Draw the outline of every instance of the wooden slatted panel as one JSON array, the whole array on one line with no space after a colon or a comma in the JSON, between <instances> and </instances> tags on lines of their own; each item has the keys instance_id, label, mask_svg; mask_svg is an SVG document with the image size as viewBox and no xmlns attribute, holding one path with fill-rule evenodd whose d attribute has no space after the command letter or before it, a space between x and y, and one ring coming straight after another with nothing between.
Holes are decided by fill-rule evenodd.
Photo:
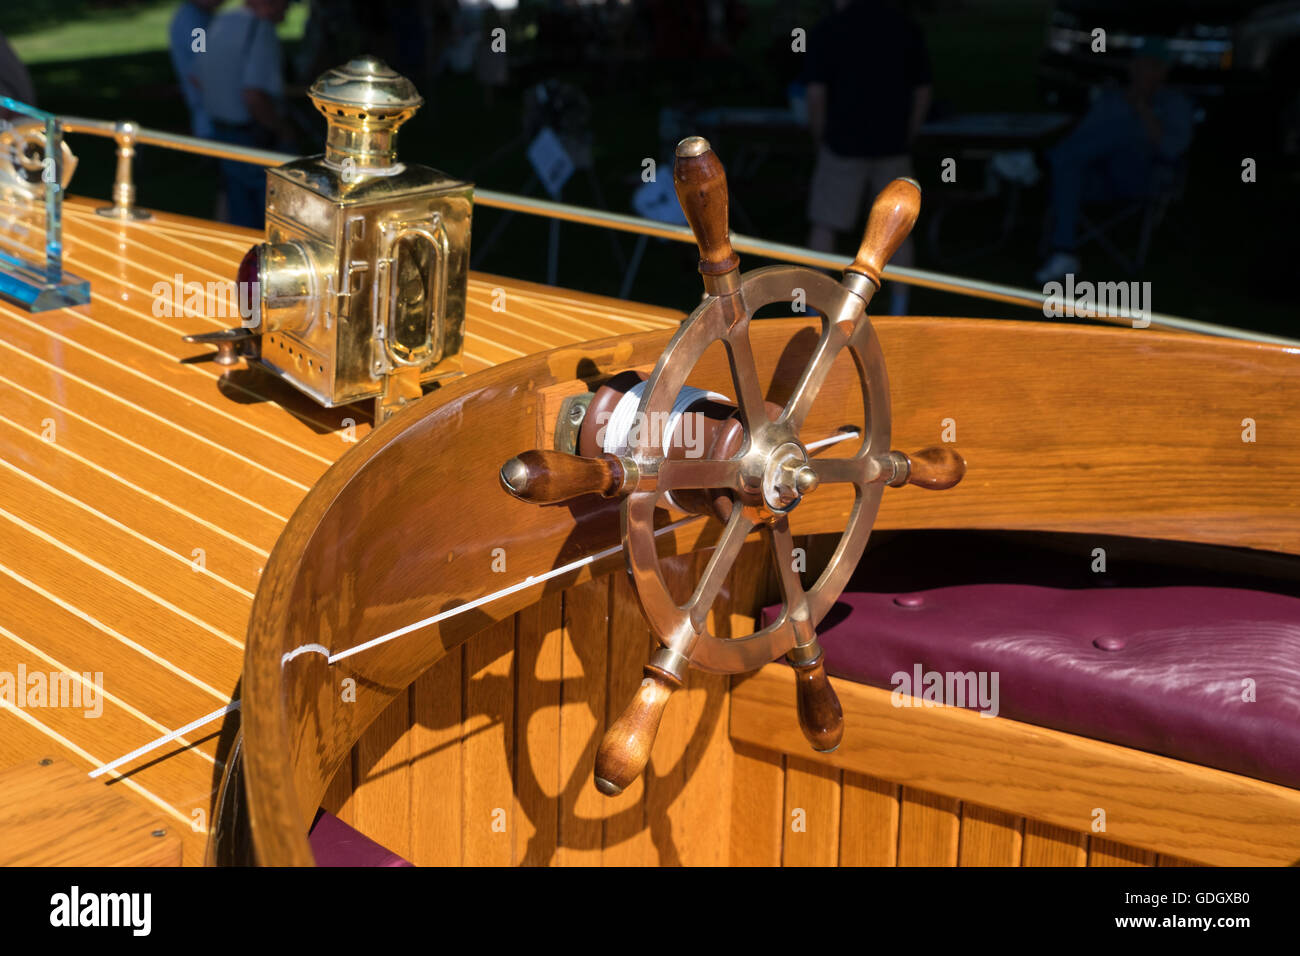
<instances>
[{"instance_id":1,"label":"wooden slatted panel","mask_svg":"<svg viewBox=\"0 0 1300 956\"><path fill-rule=\"evenodd\" d=\"M784 761L779 754L729 742L731 757L731 779L726 789L731 801L728 859L733 866L775 866L781 863L786 821L784 817ZM715 633L725 638L736 638L752 632L755 624L751 610L774 592L774 575L767 550L761 542L749 542L742 549L724 593L722 605L712 620Z\"/></svg>"},{"instance_id":2,"label":"wooden slatted panel","mask_svg":"<svg viewBox=\"0 0 1300 956\"><path fill-rule=\"evenodd\" d=\"M551 863L556 853L559 809L563 639L562 634L562 593L547 594L537 603L518 614L515 735L517 741L515 770L514 863L525 865L545 865Z\"/></svg>"},{"instance_id":3,"label":"wooden slatted panel","mask_svg":"<svg viewBox=\"0 0 1300 956\"><path fill-rule=\"evenodd\" d=\"M271 377L248 373L237 374L206 362L184 362L194 354L194 347L181 341L177 326L197 324L202 332L231 322L205 319L196 313L155 319L137 306L151 302L152 296L142 296L143 303L95 294L89 309L67 309L33 315L12 310L7 316L15 352L26 352L38 364L49 356L56 356L74 382L126 405L159 390L193 403L199 412L191 422L172 421L173 430L182 431L181 425L216 421L231 434L259 433L268 444L295 454L288 456L291 463L300 458L327 464L335 455L332 445L339 439L333 434L344 411L323 409ZM98 369L94 360L102 356L129 360L109 375ZM240 405L211 401L223 394L248 400L249 409L244 413ZM152 406L136 401L136 408L146 415Z\"/></svg>"},{"instance_id":4,"label":"wooden slatted panel","mask_svg":"<svg viewBox=\"0 0 1300 956\"><path fill-rule=\"evenodd\" d=\"M718 825L730 819L732 749L727 732L727 698L731 677L690 670L683 700L688 735L684 756L685 783L680 798L686 811L679 826L677 842L682 863L693 866L725 866L729 860L727 842ZM702 572L704 561L697 562L697 573Z\"/></svg>"},{"instance_id":5,"label":"wooden slatted panel","mask_svg":"<svg viewBox=\"0 0 1300 956\"><path fill-rule=\"evenodd\" d=\"M600 732L619 716L632 698L642 678L644 664L656 644L646 625L627 574L611 574L608 688ZM607 800L603 864L618 866L644 866L654 864L658 858L647 824L646 802L647 786L644 774L626 788L624 793Z\"/></svg>"},{"instance_id":6,"label":"wooden slatted panel","mask_svg":"<svg viewBox=\"0 0 1300 956\"><path fill-rule=\"evenodd\" d=\"M50 553L50 567L73 569L91 588L126 589L125 599L139 602L145 613L158 613L161 620L197 628L202 645L212 654L241 654L244 642L242 611L250 592L219 578L198 572L191 559L172 552L159 552L156 543L127 531L125 526L106 514L90 514L58 496L43 501L31 494L30 486L6 481L12 473L0 467L0 538L18 542L18 546L44 551L53 547L59 554ZM85 533L75 546L61 544L71 527ZM161 555L171 560L159 561Z\"/></svg>"},{"instance_id":7,"label":"wooden slatted panel","mask_svg":"<svg viewBox=\"0 0 1300 956\"><path fill-rule=\"evenodd\" d=\"M354 811L355 775L354 760L355 752L350 752L335 774L322 800L321 807L355 828L357 823Z\"/></svg>"},{"instance_id":8,"label":"wooden slatted panel","mask_svg":"<svg viewBox=\"0 0 1300 956\"><path fill-rule=\"evenodd\" d=\"M841 815L840 866L896 866L898 859L900 803L900 790L899 785L845 770L841 794L842 810Z\"/></svg>"},{"instance_id":9,"label":"wooden slatted panel","mask_svg":"<svg viewBox=\"0 0 1300 956\"><path fill-rule=\"evenodd\" d=\"M646 784L645 817L657 864L663 866L685 865L690 851L685 835L691 826L688 821L692 808L685 792L689 782L687 748L695 729L693 724L689 685L673 694L663 715L650 761L645 771ZM663 576L672 594L682 600L689 596L700 574L701 561L707 554L698 553L662 561ZM615 697L611 702L620 714L629 698Z\"/></svg>"},{"instance_id":10,"label":"wooden slatted panel","mask_svg":"<svg viewBox=\"0 0 1300 956\"><path fill-rule=\"evenodd\" d=\"M732 803L737 791L733 784L737 758L728 735L728 695L732 678L692 670L688 676L689 725L692 730L686 753L687 784L682 795L689 809L682 834L683 862L692 865L724 866L733 858L725 830L718 826L733 820ZM768 552L763 542L755 540L745 543L708 618L710 631L722 639L734 639L753 633L755 623L752 611L772 589ZM696 579L703 573L709 553L697 554L693 572Z\"/></svg>"},{"instance_id":11,"label":"wooden slatted panel","mask_svg":"<svg viewBox=\"0 0 1300 956\"><path fill-rule=\"evenodd\" d=\"M592 784L596 752L605 726L610 617L609 597L611 582L602 578L569 589L564 595L564 618L562 670L563 679L560 727L559 778L561 785L558 844L555 862L560 865L597 865L601 864L606 814L610 803Z\"/></svg>"},{"instance_id":12,"label":"wooden slatted panel","mask_svg":"<svg viewBox=\"0 0 1300 956\"><path fill-rule=\"evenodd\" d=\"M14 708L4 698L0 698L0 727L4 728L0 736L0 769L11 767L33 757L39 759L57 754L60 748L57 741L46 735L30 713ZM67 758L76 761L88 771L94 767L95 762L80 754Z\"/></svg>"},{"instance_id":13,"label":"wooden slatted panel","mask_svg":"<svg viewBox=\"0 0 1300 956\"><path fill-rule=\"evenodd\" d=\"M461 865L463 861L464 815L464 781L462 733L465 647L461 646L442 659L416 681L412 688L411 783L411 860L418 865L441 866Z\"/></svg>"},{"instance_id":14,"label":"wooden slatted panel","mask_svg":"<svg viewBox=\"0 0 1300 956\"><path fill-rule=\"evenodd\" d=\"M1021 866L1069 867L1086 866L1088 835L1031 819L1027 819L1024 826Z\"/></svg>"},{"instance_id":15,"label":"wooden slatted panel","mask_svg":"<svg viewBox=\"0 0 1300 956\"><path fill-rule=\"evenodd\" d=\"M902 787L899 831L900 835L898 866L953 866L957 864L961 805L960 801L909 787Z\"/></svg>"},{"instance_id":16,"label":"wooden slatted panel","mask_svg":"<svg viewBox=\"0 0 1300 956\"><path fill-rule=\"evenodd\" d=\"M357 773L361 783L354 794L352 812L357 829L404 858L411 857L411 721L410 692L399 694L363 734L355 748Z\"/></svg>"},{"instance_id":17,"label":"wooden slatted panel","mask_svg":"<svg viewBox=\"0 0 1300 956\"><path fill-rule=\"evenodd\" d=\"M712 713L724 705L728 682L687 689L675 699L685 748L663 758L671 777L683 772L688 782L674 793L665 777L653 782L665 804L657 828L647 817L644 797L625 808L599 795L590 783L595 751L604 726L607 656L614 643L623 648L627 673L638 676L649 638L624 575L617 574L550 596L515 617L515 642L509 651L507 621L494 627L496 652L487 669L509 681L491 692L497 708L480 706L475 716L461 706L461 660L474 641L437 665L411 688L412 728L409 732L412 858L423 864L502 862L499 842L481 838L472 846L465 833L476 826L461 805L468 793L462 752L469 748L479 772L495 779L498 794L510 778L513 802L509 816L510 860L515 863L618 864L640 850L639 863L669 862L690 865L952 865L1057 865L1086 862L1086 837L994 810L937 796L850 771L840 772L811 761L725 740L725 723ZM752 629L752 618L737 609L761 603L767 560L763 548L747 545L712 617L716 632L734 638ZM486 728L511 694L516 705L510 719L513 747L502 729L488 748L466 742ZM692 585L708 556L701 554L669 565L667 573L679 588ZM1119 846L1110 853L1137 859L1142 852ZM545 827L554 819L554 848ZM483 662L495 653L490 648L476 655ZM727 752L710 754L721 742Z\"/></svg>"},{"instance_id":18,"label":"wooden slatted panel","mask_svg":"<svg viewBox=\"0 0 1300 956\"><path fill-rule=\"evenodd\" d=\"M515 736L514 719L515 675L515 619L510 617L496 624L466 644L464 697L467 728L463 744L464 864L506 866L513 863L513 828L519 825L514 812L513 777Z\"/></svg>"},{"instance_id":19,"label":"wooden slatted panel","mask_svg":"<svg viewBox=\"0 0 1300 956\"><path fill-rule=\"evenodd\" d=\"M866 772L957 799L985 800L1003 812L1021 814L1062 827L1090 821L1091 810L1104 796L1110 836L1180 856L1229 865L1292 863L1300 843L1296 809L1300 795L1294 790L1209 768L1001 718L991 722L964 708L902 709L893 706L890 691L832 678L849 727L838 750L812 759L844 769ZM732 688L731 733L734 739L792 754L805 752L783 666L774 663Z\"/></svg>"},{"instance_id":20,"label":"wooden slatted panel","mask_svg":"<svg viewBox=\"0 0 1300 956\"><path fill-rule=\"evenodd\" d=\"M1089 840L1088 866L1122 866L1147 867L1155 865L1156 853L1096 837Z\"/></svg>"},{"instance_id":21,"label":"wooden slatted panel","mask_svg":"<svg viewBox=\"0 0 1300 956\"><path fill-rule=\"evenodd\" d=\"M838 862L840 837L840 770L788 755L786 759L784 830L782 863L787 866L834 866Z\"/></svg>"},{"instance_id":22,"label":"wooden slatted panel","mask_svg":"<svg viewBox=\"0 0 1300 956\"><path fill-rule=\"evenodd\" d=\"M242 659L242 642L229 640L230 635L170 601L155 588L136 581L143 576L139 567L125 569L129 574L97 563L89 564L74 551L75 545L55 546L29 527L11 526L0 519L0 564L13 573L7 575L38 594L58 600L98 623L91 629L106 647L100 658L106 681L113 680L118 666L114 644L128 648L127 640L148 647L176 675L209 698L201 703L197 692L191 698L196 716L224 701L227 689L208 679L219 673L238 673ZM44 634L27 627L28 639L38 646L45 646ZM114 536L115 542L126 548L126 541ZM103 730L106 725L97 725L92 729Z\"/></svg>"},{"instance_id":23,"label":"wooden slatted panel","mask_svg":"<svg viewBox=\"0 0 1300 956\"><path fill-rule=\"evenodd\" d=\"M487 774L500 792L508 772L514 796L508 823L513 863L654 863L662 860L692 865L724 865L729 861L733 752L725 727L728 678L692 674L687 689L675 697L677 748L655 753L662 767L639 797L627 795L613 800L598 795L591 781L595 752L610 712L622 709L652 643L624 575L616 575L551 596L516 616L513 661L493 656L486 670L509 681L492 690L493 707L475 706L468 695L462 708L447 660L440 661L411 690L412 729L397 745L408 758L412 860L425 864L501 862L495 840L472 841L461 833L477 827L467 796L470 776ZM752 545L744 550L735 576L724 589L712 617L718 633L733 637L752 631L752 618L738 609L751 606L767 583L764 550ZM708 555L696 555L667 564L666 573L682 588L692 587ZM773 778L771 835L776 840L771 862L779 862L782 771L778 761ZM512 693L515 706L512 714L513 764L506 759L507 737L491 721ZM646 792L663 803L661 829L647 828ZM494 650L471 649L491 636L483 635L458 650L483 664ZM606 706L607 686L621 682L629 685L616 706ZM377 723L353 752L355 759L379 746L366 740L382 732ZM357 795L383 783L362 777ZM495 735L491 744L475 741L486 727ZM454 785L460 803L439 798ZM611 650L624 664L608 667ZM382 743L387 756L396 744L390 738ZM495 652L503 652L501 623ZM354 794L347 806L364 805ZM340 800L338 780L331 799ZM545 828L553 825L553 845Z\"/></svg>"},{"instance_id":24,"label":"wooden slatted panel","mask_svg":"<svg viewBox=\"0 0 1300 956\"><path fill-rule=\"evenodd\" d=\"M512 863L618 864L632 845L645 849L652 864L662 852L670 863L693 865L962 865L966 866L1083 865L1089 861L1086 835L854 773L738 743L728 753L725 773L699 766L709 758L692 758L692 748L712 746L717 725L709 723L710 699L723 704L726 686L709 688L700 703L683 709L690 738L684 758L698 760L689 777L710 782L703 791L684 786L668 803L659 833L646 817L642 800L629 812L597 794L590 781L595 749L604 727L591 712L607 681L600 658L608 649L610 592L618 575L556 594L516 616L513 646L507 621L493 627L478 661L489 661L477 678L490 674L507 680L480 688L477 716L461 708L461 662L473 641L431 669L410 689L411 729L393 739L403 710L393 706L355 749L359 761L368 748L380 751L378 766L343 805L345 818L399 852L402 844L369 811L409 822L411 858L424 865L501 863L505 841L485 837L491 822L470 822L475 811L463 809L471 778L495 780L491 792L502 795L508 775L514 802L506 817ZM1109 841L1093 840L1091 865L1151 865L1154 855ZM383 807L399 755L409 754L410 811ZM516 702L509 736L494 718L512 693ZM342 800L351 765L342 768L325 806ZM609 822L636 834L604 848ZM637 649L646 636L638 617L627 629ZM554 850L537 835L555 818ZM486 729L496 735L489 746L466 744ZM465 771L462 753L468 746L477 771ZM1173 858L1161 858L1160 865L1196 865ZM548 653L547 638L555 639L559 652ZM538 782L555 781L552 795ZM361 806L358 818L346 811Z\"/></svg>"},{"instance_id":25,"label":"wooden slatted panel","mask_svg":"<svg viewBox=\"0 0 1300 956\"><path fill-rule=\"evenodd\" d=\"M0 564L0 601L8 613L43 616L49 630L25 638L6 627L0 627L0 653L8 671L16 676L18 667L25 666L28 672L74 673L93 683L97 674L102 674L104 717L83 720L74 737L100 760L109 758L100 742L111 741L110 728L121 728L132 736L164 733L166 728L187 724L195 706L213 708L219 705L220 697L188 682L189 672L154 653L152 657L125 658L121 663L105 659L105 644L111 640L131 640L116 630L79 616L75 605L36 590L38 574L27 575ZM193 754L212 767L216 744L200 732L181 739L184 745L196 745ZM173 695L153 702L150 695L164 691ZM86 731L98 735L94 740L86 738Z\"/></svg>"},{"instance_id":26,"label":"wooden slatted panel","mask_svg":"<svg viewBox=\"0 0 1300 956\"><path fill-rule=\"evenodd\" d=\"M958 861L960 866L1020 866L1023 850L1022 834L1024 825L1023 818L971 804L962 804L962 812L959 854Z\"/></svg>"},{"instance_id":27,"label":"wooden slatted panel","mask_svg":"<svg viewBox=\"0 0 1300 956\"><path fill-rule=\"evenodd\" d=\"M732 866L781 866L784 835L788 824L784 814L785 775L783 758L780 754L738 742L734 742L730 830L729 835L729 861Z\"/></svg>"}]
</instances>

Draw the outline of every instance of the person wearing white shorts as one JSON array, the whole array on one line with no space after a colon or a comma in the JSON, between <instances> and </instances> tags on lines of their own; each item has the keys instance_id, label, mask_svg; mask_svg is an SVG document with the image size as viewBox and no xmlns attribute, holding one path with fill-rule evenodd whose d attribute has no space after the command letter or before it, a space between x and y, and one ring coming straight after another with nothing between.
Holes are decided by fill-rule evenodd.
<instances>
[{"instance_id":1,"label":"person wearing white shorts","mask_svg":"<svg viewBox=\"0 0 1300 956\"><path fill-rule=\"evenodd\" d=\"M920 28L887 0L837 0L837 12L818 25L809 37L805 75L810 129L818 149L806 211L810 222L809 247L833 253L839 233L851 231L863 218L874 196L894 178L912 176L910 146L929 108L931 97L931 67ZM906 310L908 288L895 284L891 290L890 311L897 315ZM914 261L913 241L909 238L891 259L892 264L909 267Z\"/></svg>"}]
</instances>

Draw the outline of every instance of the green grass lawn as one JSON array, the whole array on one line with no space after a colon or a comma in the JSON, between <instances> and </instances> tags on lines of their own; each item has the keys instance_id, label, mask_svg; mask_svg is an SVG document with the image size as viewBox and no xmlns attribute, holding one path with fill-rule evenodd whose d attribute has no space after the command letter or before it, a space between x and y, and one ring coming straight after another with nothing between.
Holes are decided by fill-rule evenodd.
<instances>
[{"instance_id":1,"label":"green grass lawn","mask_svg":"<svg viewBox=\"0 0 1300 956\"><path fill-rule=\"evenodd\" d=\"M165 0L165 2L120 4L112 7L82 9L69 5L75 15L38 25L26 32L11 32L6 25L7 13L0 13L0 28L4 30L18 54L29 67L43 63L72 61L168 50L168 25L179 4L178 0ZM284 40L295 40L301 37L307 14L306 3L293 4L278 31ZM16 5L18 0L7 0L6 7Z\"/></svg>"}]
</instances>

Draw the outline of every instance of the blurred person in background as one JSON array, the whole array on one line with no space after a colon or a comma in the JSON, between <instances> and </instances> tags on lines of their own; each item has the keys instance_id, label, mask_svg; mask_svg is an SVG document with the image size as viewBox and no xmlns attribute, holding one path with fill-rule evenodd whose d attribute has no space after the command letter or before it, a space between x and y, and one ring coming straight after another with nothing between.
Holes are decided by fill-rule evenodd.
<instances>
[{"instance_id":1,"label":"blurred person in background","mask_svg":"<svg viewBox=\"0 0 1300 956\"><path fill-rule=\"evenodd\" d=\"M353 0L310 0L309 14L295 59L294 70L297 83L307 88L321 74L366 52L366 40Z\"/></svg>"},{"instance_id":2,"label":"blurred person in background","mask_svg":"<svg viewBox=\"0 0 1300 956\"><path fill-rule=\"evenodd\" d=\"M204 107L212 119L214 137L221 142L264 149L277 147L286 128L282 120L284 92L282 48L274 27L284 20L289 0L246 0L244 5L215 16L208 31L207 53L200 57L200 75ZM265 194L265 172L261 166L225 160L221 162L227 198L227 222L260 229L264 220Z\"/></svg>"},{"instance_id":3,"label":"blurred person in background","mask_svg":"<svg viewBox=\"0 0 1300 956\"><path fill-rule=\"evenodd\" d=\"M0 94L30 106L35 106L35 91L29 72L3 34L0 34ZM11 119L18 114L0 108L0 119Z\"/></svg>"},{"instance_id":4,"label":"blurred person in background","mask_svg":"<svg viewBox=\"0 0 1300 956\"><path fill-rule=\"evenodd\" d=\"M912 176L911 145L928 112L932 96L931 65L921 29L898 8L884 0L836 0L837 11L815 27L808 39L805 79L809 125L817 151L808 204L808 216L811 223L808 246L821 251L834 252L837 233L852 229L877 193L894 178ZM895 284L891 289L890 312L900 315L907 310L907 287ZM910 237L891 258L892 265L911 266L915 256Z\"/></svg>"},{"instance_id":5,"label":"blurred person in background","mask_svg":"<svg viewBox=\"0 0 1300 956\"><path fill-rule=\"evenodd\" d=\"M176 10L169 27L169 48L171 60L189 113L193 135L204 138L212 138L213 133L211 120L204 108L199 71L199 60L205 54L207 39L206 35L215 10L224 0L185 0ZM197 35L195 31L204 31Z\"/></svg>"},{"instance_id":6,"label":"blurred person in background","mask_svg":"<svg viewBox=\"0 0 1300 956\"><path fill-rule=\"evenodd\" d=\"M1159 167L1177 162L1191 145L1195 110L1190 98L1166 85L1169 65L1168 49L1162 40L1148 38L1144 47L1131 60L1128 86L1104 90L1074 130L1048 153L1051 175L1048 217L1050 256L1034 277L1042 285L1078 272L1081 264L1077 255L1079 214L1083 203L1139 198L1153 193Z\"/></svg>"}]
</instances>

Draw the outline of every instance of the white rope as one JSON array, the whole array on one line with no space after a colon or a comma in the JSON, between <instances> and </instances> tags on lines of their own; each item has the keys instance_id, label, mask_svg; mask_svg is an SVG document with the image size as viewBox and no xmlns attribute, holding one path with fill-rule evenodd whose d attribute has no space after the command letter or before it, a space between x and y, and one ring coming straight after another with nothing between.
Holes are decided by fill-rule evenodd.
<instances>
[{"instance_id":1,"label":"white rope","mask_svg":"<svg viewBox=\"0 0 1300 956\"><path fill-rule=\"evenodd\" d=\"M607 453L623 456L628 453L633 428L638 424L636 416L647 382L642 381L627 391L618 402L603 430L603 450ZM696 402L706 399L714 401L729 402L727 397L715 392L684 386L676 397L668 416L662 438L661 449L666 451L676 428L683 414ZM640 431L653 426L653 422L641 423Z\"/></svg>"},{"instance_id":2,"label":"white rope","mask_svg":"<svg viewBox=\"0 0 1300 956\"><path fill-rule=\"evenodd\" d=\"M327 663L333 663L409 633L432 625L460 614L578 569L619 552L623 546L619 544L579 559L541 574L527 577L522 581L391 632L331 655ZM653 533L656 537L674 530L704 516L694 515L660 528Z\"/></svg>"},{"instance_id":3,"label":"white rope","mask_svg":"<svg viewBox=\"0 0 1300 956\"><path fill-rule=\"evenodd\" d=\"M229 704L200 718L118 758L89 772L89 777L95 778L158 748L239 708L241 701L235 700Z\"/></svg>"},{"instance_id":4,"label":"white rope","mask_svg":"<svg viewBox=\"0 0 1300 956\"><path fill-rule=\"evenodd\" d=\"M839 433L810 443L805 446L806 451L813 452L821 448L831 445L853 438L858 437L860 433L857 429L847 429Z\"/></svg>"}]
</instances>

